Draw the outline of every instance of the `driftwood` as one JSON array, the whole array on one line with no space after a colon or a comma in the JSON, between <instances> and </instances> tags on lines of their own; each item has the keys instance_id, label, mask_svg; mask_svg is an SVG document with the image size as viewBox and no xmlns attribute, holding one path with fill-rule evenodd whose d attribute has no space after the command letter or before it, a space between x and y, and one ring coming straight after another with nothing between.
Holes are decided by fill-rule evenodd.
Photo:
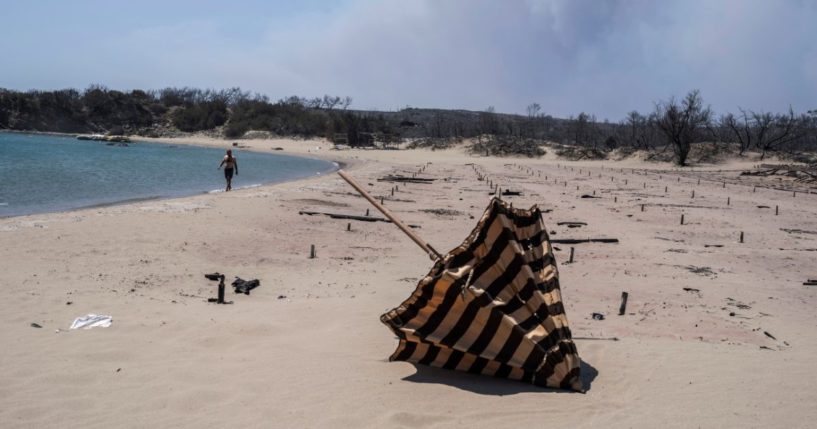
<instances>
[{"instance_id":1,"label":"driftwood","mask_svg":"<svg viewBox=\"0 0 817 429\"><path fill-rule=\"evenodd\" d=\"M561 226L563 225L572 228L583 226L586 226L587 224L586 222L574 221L563 221L561 222L557 222L557 225Z\"/></svg>"},{"instance_id":2,"label":"driftwood","mask_svg":"<svg viewBox=\"0 0 817 429\"><path fill-rule=\"evenodd\" d=\"M395 182L406 183L410 183L429 184L436 180L432 178L423 178L411 177L396 175L388 175L377 179L377 181Z\"/></svg>"},{"instance_id":3,"label":"driftwood","mask_svg":"<svg viewBox=\"0 0 817 429\"><path fill-rule=\"evenodd\" d=\"M569 244L592 243L617 243L620 241L616 238L588 238L586 239L553 239L549 241L553 244Z\"/></svg>"},{"instance_id":4,"label":"driftwood","mask_svg":"<svg viewBox=\"0 0 817 429\"><path fill-rule=\"evenodd\" d=\"M328 216L334 219L344 219L360 221L371 222L379 222L392 223L392 221L386 218L377 217L371 216L366 216L352 215L333 213L324 212L304 211L299 211L299 215L307 215L311 216L316 215L321 215ZM417 225L408 225L409 227L414 228L421 228Z\"/></svg>"},{"instance_id":5,"label":"driftwood","mask_svg":"<svg viewBox=\"0 0 817 429\"><path fill-rule=\"evenodd\" d=\"M761 164L760 169L756 171L747 171L741 172L741 175L756 176L772 176L770 175L786 176L794 178L796 182L817 182L817 168L811 166L799 165L785 165Z\"/></svg>"},{"instance_id":6,"label":"driftwood","mask_svg":"<svg viewBox=\"0 0 817 429\"><path fill-rule=\"evenodd\" d=\"M780 230L791 234L810 234L817 235L817 231L811 231L807 230L795 229L780 228Z\"/></svg>"},{"instance_id":7,"label":"driftwood","mask_svg":"<svg viewBox=\"0 0 817 429\"><path fill-rule=\"evenodd\" d=\"M615 337L579 337L573 336L572 339L575 340L592 340L611 341L619 341L619 338Z\"/></svg>"},{"instance_id":8,"label":"driftwood","mask_svg":"<svg viewBox=\"0 0 817 429\"><path fill-rule=\"evenodd\" d=\"M522 196L521 191L517 191L503 190L501 193L502 196ZM496 192L489 192L488 195L495 195Z\"/></svg>"}]
</instances>

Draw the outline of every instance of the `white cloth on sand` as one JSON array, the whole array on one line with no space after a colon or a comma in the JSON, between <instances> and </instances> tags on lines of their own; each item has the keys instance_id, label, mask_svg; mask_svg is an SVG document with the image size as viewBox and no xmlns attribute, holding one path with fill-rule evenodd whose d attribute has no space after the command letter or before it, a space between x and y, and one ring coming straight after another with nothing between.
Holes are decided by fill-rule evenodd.
<instances>
[{"instance_id":1,"label":"white cloth on sand","mask_svg":"<svg viewBox=\"0 0 817 429\"><path fill-rule=\"evenodd\" d=\"M96 327L110 327L112 323L112 317L107 315L88 314L88 315L81 317L76 318L71 325L70 329L90 329Z\"/></svg>"}]
</instances>

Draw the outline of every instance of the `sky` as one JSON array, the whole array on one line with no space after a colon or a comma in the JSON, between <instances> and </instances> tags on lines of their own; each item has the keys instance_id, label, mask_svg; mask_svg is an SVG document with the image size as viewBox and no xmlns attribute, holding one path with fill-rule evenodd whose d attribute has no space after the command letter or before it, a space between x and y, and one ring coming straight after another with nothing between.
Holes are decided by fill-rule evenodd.
<instances>
[{"instance_id":1,"label":"sky","mask_svg":"<svg viewBox=\"0 0 817 429\"><path fill-rule=\"evenodd\" d=\"M791 107L798 113L817 108L817 0L410 0L188 1L52 0L22 1L0 0L0 87L19 90L77 88L99 83L112 89L156 89L171 86L221 89L235 87L269 96L272 101L292 95L312 97L328 94L353 97L352 108L390 111L406 107L455 108L483 111L492 105L497 112L524 113L527 105L536 102L542 106L541 113L565 118L586 111L601 120L620 121L629 111L650 112L658 102L696 89L718 114L742 109L781 112Z\"/></svg>"}]
</instances>

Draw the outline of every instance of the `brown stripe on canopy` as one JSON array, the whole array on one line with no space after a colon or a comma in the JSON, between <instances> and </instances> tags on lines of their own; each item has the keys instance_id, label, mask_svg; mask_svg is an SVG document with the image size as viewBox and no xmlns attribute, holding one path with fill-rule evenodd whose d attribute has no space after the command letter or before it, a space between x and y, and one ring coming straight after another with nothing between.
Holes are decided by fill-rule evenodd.
<instances>
[{"instance_id":1,"label":"brown stripe on canopy","mask_svg":"<svg viewBox=\"0 0 817 429\"><path fill-rule=\"evenodd\" d=\"M394 331L400 340L398 347L389 359L531 382L539 386L583 390L580 374L581 362L572 339L560 291L557 268L541 213L535 206L529 210L513 209L500 200L493 199L474 230L464 242L436 263L409 298L398 307L381 316L381 320Z\"/></svg>"}]
</instances>

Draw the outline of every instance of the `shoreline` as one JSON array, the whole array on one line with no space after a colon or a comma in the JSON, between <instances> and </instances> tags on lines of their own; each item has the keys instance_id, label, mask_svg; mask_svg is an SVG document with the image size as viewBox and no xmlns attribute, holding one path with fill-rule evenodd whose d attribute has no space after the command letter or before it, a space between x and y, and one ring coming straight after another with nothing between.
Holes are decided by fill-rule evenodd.
<instances>
[{"instance_id":1,"label":"shoreline","mask_svg":"<svg viewBox=\"0 0 817 429\"><path fill-rule=\"evenodd\" d=\"M45 216L51 214L69 214L75 212L133 204L149 201L173 200L198 197L213 194L213 191L201 191L190 194L170 196L159 196L128 198L120 200L87 205L63 210L41 211L30 213L0 216L0 221L4 220L34 216ZM335 168L325 172L317 172L316 175L330 174L342 169L350 167L353 163L348 160L344 160L340 158L307 152L267 151L260 148L243 146L235 147L229 144L225 148L236 148L258 153L317 159L333 163ZM181 145L205 148L221 148L217 141L210 141L206 138L149 138L140 136L133 139L133 143L141 142L168 145ZM312 179L312 175L293 179L253 184L234 188L233 191L264 187L272 187L286 183ZM80 134L48 132L34 132L7 130L0 130L0 132L8 132L16 134L43 135L62 137L75 137Z\"/></svg>"},{"instance_id":2,"label":"shoreline","mask_svg":"<svg viewBox=\"0 0 817 429\"><path fill-rule=\"evenodd\" d=\"M155 138L140 136L132 136L134 142L155 143L169 145L184 145L204 148L235 149L251 151L257 153L266 153L311 158L327 161L336 164L334 172L340 169L353 170L361 155L365 156L369 151L362 149L350 149L339 151L330 148L334 145L324 139L294 139L288 138L242 139L231 140L205 136L165 137ZM754 164L754 160L744 159L718 164L706 164L702 166L681 168L665 162L653 161L639 161L641 167L650 166L645 171L653 170L668 173L704 173L742 171ZM622 171L628 168L634 170L634 160L584 160L574 161L554 157L550 154L539 158L511 157L488 157L493 160L512 161L527 164L545 162L591 168L600 166L603 171L605 163L623 165L627 167L619 167ZM137 198L105 203L95 204L64 210L40 212L16 215L0 216L0 220L55 214L68 214L79 211L133 204L138 204L143 199ZM203 191L187 195L162 197L145 197L145 201L173 200L202 197L214 194L210 191ZM0 130L0 132L19 134L46 135L64 137L75 137L81 134L34 131ZM304 177L297 179L264 183L251 187L275 187L284 183L308 180L313 177ZM409 149L413 152L431 155L458 152L457 148L444 150L430 151L423 149ZM769 185L757 188L789 193L793 190ZM817 190L806 189L796 191L802 194L817 195ZM486 158L479 156L463 155L476 161ZM369 154L368 158L379 159L390 157ZM251 185L247 187L235 188L234 191L247 190ZM401 151L371 151L385 153ZM233 146L233 142L239 142L239 146ZM721 183L711 180L706 180L713 183ZM390 158L402 158L398 156Z\"/></svg>"}]
</instances>

